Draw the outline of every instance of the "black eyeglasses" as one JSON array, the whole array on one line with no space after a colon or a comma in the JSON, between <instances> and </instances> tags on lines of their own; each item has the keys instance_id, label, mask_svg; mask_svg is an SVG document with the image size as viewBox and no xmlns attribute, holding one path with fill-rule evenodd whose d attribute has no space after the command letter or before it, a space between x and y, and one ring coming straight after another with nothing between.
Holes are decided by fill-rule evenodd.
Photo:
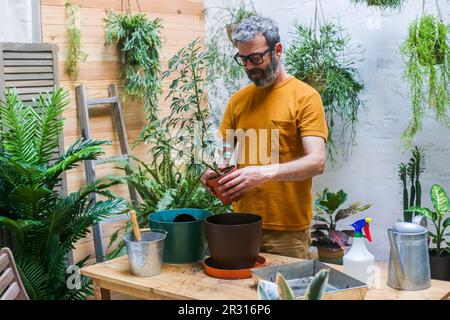
<instances>
[{"instance_id":1,"label":"black eyeglasses","mask_svg":"<svg viewBox=\"0 0 450 320\"><path fill-rule=\"evenodd\" d=\"M263 63L265 54L273 50L274 49L270 48L263 52L254 53L247 56L241 55L240 56L238 52L234 57L234 59L239 65L243 66L247 66L247 61L249 60L255 65L259 65Z\"/></svg>"}]
</instances>

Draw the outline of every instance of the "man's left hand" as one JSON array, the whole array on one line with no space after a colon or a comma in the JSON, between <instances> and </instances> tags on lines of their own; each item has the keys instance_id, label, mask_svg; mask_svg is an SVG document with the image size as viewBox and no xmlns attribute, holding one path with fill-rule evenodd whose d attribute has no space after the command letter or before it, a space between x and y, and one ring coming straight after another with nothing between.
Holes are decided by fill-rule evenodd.
<instances>
[{"instance_id":1,"label":"man's left hand","mask_svg":"<svg viewBox=\"0 0 450 320\"><path fill-rule=\"evenodd\" d=\"M248 166L237 170L219 180L221 190L227 190L224 194L225 196L229 196L233 199L238 199L246 192L250 189L259 185L265 182L269 179L263 166Z\"/></svg>"}]
</instances>

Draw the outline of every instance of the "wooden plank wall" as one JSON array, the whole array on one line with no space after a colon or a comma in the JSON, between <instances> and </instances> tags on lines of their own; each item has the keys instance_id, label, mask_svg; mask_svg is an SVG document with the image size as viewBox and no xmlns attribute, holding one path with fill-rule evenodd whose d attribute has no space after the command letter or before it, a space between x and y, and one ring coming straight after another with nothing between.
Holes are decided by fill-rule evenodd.
<instances>
[{"instance_id":1,"label":"wooden plank wall","mask_svg":"<svg viewBox=\"0 0 450 320\"><path fill-rule=\"evenodd\" d=\"M71 91L71 103L64 115L65 120L64 131L64 144L66 148L80 136L80 131L77 116L75 97L75 86L79 84L85 84L89 97L107 97L107 84L116 83L120 86L121 77L120 58L115 46L104 47L104 19L107 9L121 10L121 0L75 0L71 1L80 6L82 50L88 54L87 60L81 64L77 79L70 79L65 72L65 64L68 46L65 7L66 0L41 0L42 32L42 42L57 43L59 47L59 65L61 86ZM167 60L179 49L197 37L204 38L204 25L201 15L203 8L203 0L139 0L140 9L151 18L160 17L163 21L162 35L163 39L162 58L163 71L167 64ZM104 149L109 157L120 153L118 138L114 131L111 115L106 108L95 112L91 112L91 129L94 137L98 139L111 140L113 144ZM135 140L145 122L145 116L142 105L139 101L132 101L128 98L124 104L124 115L130 146ZM68 177L68 183L69 191L77 190L85 181L84 166L69 172ZM75 261L89 254L93 254L92 235L78 242L74 255ZM97 167L97 176L101 176L117 173L108 163ZM105 226L104 230L105 242L109 241L109 236L121 223ZM163 94L161 100L160 107L164 112L168 111L169 103L163 101L167 90L167 83L163 83ZM133 150L134 155L144 159L147 157L144 147L139 147ZM120 187L113 190L123 195L128 195L126 187ZM138 13L138 8L135 0L131 0L132 13ZM123 0L124 7L128 5L128 0Z\"/></svg>"}]
</instances>

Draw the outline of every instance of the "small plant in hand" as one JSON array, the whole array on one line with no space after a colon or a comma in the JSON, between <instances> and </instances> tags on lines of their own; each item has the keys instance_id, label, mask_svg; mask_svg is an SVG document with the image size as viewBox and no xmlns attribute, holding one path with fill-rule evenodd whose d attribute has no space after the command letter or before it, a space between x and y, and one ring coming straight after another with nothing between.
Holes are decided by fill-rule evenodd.
<instances>
[{"instance_id":1,"label":"small plant in hand","mask_svg":"<svg viewBox=\"0 0 450 320\"><path fill-rule=\"evenodd\" d=\"M339 209L347 200L347 194L342 190L335 193L329 191L326 187L321 196L319 193L315 203L315 213L313 220L317 222L312 227L311 237L313 238L312 245L318 247L319 249L326 248L343 249L348 243L349 239L353 236L354 232L353 230L337 230L337 222L338 222L365 210L366 210L372 206L369 204L361 206L359 202L354 202L348 208Z\"/></svg>"}]
</instances>

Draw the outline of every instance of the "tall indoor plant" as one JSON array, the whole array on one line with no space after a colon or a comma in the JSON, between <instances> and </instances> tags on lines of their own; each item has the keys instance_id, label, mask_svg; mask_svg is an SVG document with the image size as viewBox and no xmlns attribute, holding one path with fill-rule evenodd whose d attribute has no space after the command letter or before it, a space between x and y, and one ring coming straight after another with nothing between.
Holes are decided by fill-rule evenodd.
<instances>
[{"instance_id":1,"label":"tall indoor plant","mask_svg":"<svg viewBox=\"0 0 450 320\"><path fill-rule=\"evenodd\" d=\"M123 67L123 90L126 95L143 99L144 103L144 108L150 120L155 119L158 107L157 103L160 92L160 83L159 76L160 68L161 32L162 24L159 18L152 20L148 19L144 13L132 14L128 11L125 13L117 13L110 11L105 19L105 45L116 44L121 52L121 60Z\"/></svg>"},{"instance_id":2,"label":"tall indoor plant","mask_svg":"<svg viewBox=\"0 0 450 320\"><path fill-rule=\"evenodd\" d=\"M435 230L427 232L429 236L436 248L429 248L431 273L432 278L450 281L450 241L446 241L444 238L450 236L450 232L445 232L450 225L450 216L447 215L450 213L450 201L443 187L435 183L430 190L430 196L435 211L429 209L424 207L411 207L405 211L418 213L432 221Z\"/></svg>"},{"instance_id":3,"label":"tall indoor plant","mask_svg":"<svg viewBox=\"0 0 450 320\"><path fill-rule=\"evenodd\" d=\"M422 128L424 115L427 109L431 109L435 114L436 120L445 125L449 125L447 112L450 102L449 80L450 72L450 61L449 36L450 26L442 21L442 19L433 15L424 15L413 21L409 27L407 36L401 47L401 52L405 62L405 66L404 77L406 78L410 91L412 107L412 118L408 126L403 133L402 137L404 142L405 148L409 147L414 137Z\"/></svg>"},{"instance_id":4,"label":"tall indoor plant","mask_svg":"<svg viewBox=\"0 0 450 320\"><path fill-rule=\"evenodd\" d=\"M366 209L370 208L370 204L360 206L359 202L352 203L350 206L344 209L338 209L347 201L347 194L342 189L335 193L330 191L326 188L321 195L319 195L315 202L315 214L313 218L317 223L312 226L311 236L313 239L312 245L317 247L320 261L329 263L342 264L345 246L348 245L349 238L353 236L355 230L337 230L337 222L338 222Z\"/></svg>"},{"instance_id":5,"label":"tall indoor plant","mask_svg":"<svg viewBox=\"0 0 450 320\"><path fill-rule=\"evenodd\" d=\"M321 95L326 115L329 132L327 147L328 151L328 156L332 161L337 153L336 144L338 139L346 144L344 155L349 156L356 132L356 124L358 120L358 116L363 107L363 102L358 95L365 89L356 65L355 54L359 48L350 48L350 37L343 34L342 28L332 23L325 23L318 27L309 27L299 24L295 26L296 30L294 39L286 54L286 67L288 72L316 89ZM340 134L335 133L335 126L339 121L342 128Z\"/></svg>"},{"instance_id":6,"label":"tall indoor plant","mask_svg":"<svg viewBox=\"0 0 450 320\"><path fill-rule=\"evenodd\" d=\"M150 145L149 154L152 160L148 163L132 157L132 162L121 163L120 169L130 172L129 176L119 177L107 177L114 181L128 184L135 187L140 196L142 201L133 205L136 210L140 225L144 227L148 225L148 218L151 213L169 209L188 208L204 209L217 213L224 213L228 208L206 190L200 182L200 178L207 165L213 166L208 162L210 151L214 149L212 135L212 124L209 117L210 108L205 96L206 74L209 63L207 52L201 50L200 40L196 39L185 47L179 50L168 62L168 70L162 73L163 79L170 78L169 90L166 99L170 99L170 113L167 117L160 116L157 120L149 121L142 133L138 142ZM111 257L116 256L124 246L122 242ZM113 243L117 238L117 232L112 239Z\"/></svg>"},{"instance_id":7,"label":"tall indoor plant","mask_svg":"<svg viewBox=\"0 0 450 320\"><path fill-rule=\"evenodd\" d=\"M89 140L78 140L70 146L64 154L53 160L64 120L59 117L69 102L68 93L59 88L50 95L41 95L35 106L25 106L20 100L16 92L6 92L6 99L0 103L0 131L2 151L0 153L0 225L10 230L13 236L13 251L22 281L31 299L83 299L92 292L89 279L83 276L76 277L73 283L69 278L67 256L77 241L87 235L91 226L101 218L108 215L123 212L126 208L124 199L111 199L91 203L89 196L94 193L111 196L107 189L112 185L98 182L83 187L79 190L63 196L55 188L66 171L76 167L84 160L94 160L103 153L101 146L106 142ZM73 271L85 265L88 257L75 263Z\"/></svg>"}]
</instances>

